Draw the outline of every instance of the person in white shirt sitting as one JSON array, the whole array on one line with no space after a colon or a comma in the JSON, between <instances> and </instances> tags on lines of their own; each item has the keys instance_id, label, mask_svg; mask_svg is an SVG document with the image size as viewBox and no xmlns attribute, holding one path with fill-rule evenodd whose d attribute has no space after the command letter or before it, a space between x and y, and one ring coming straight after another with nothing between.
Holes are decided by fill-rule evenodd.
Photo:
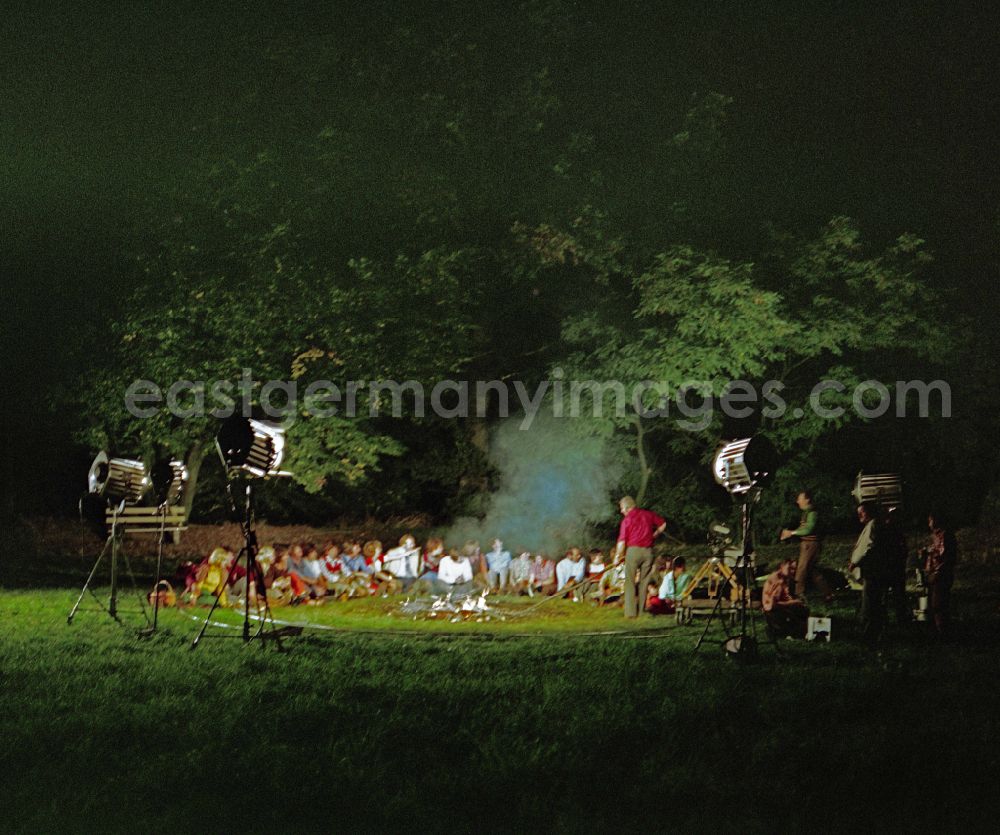
<instances>
[{"instance_id":1,"label":"person in white shirt sitting","mask_svg":"<svg viewBox=\"0 0 1000 835\"><path fill-rule=\"evenodd\" d=\"M682 600L690 583L691 578L686 569L686 559L679 555L672 560L670 569L664 576L658 591L659 598L670 601L675 605Z\"/></svg>"},{"instance_id":2,"label":"person in white shirt sitting","mask_svg":"<svg viewBox=\"0 0 1000 835\"><path fill-rule=\"evenodd\" d=\"M587 562L583 556L580 548L574 547L568 551L563 559L556 565L557 592L568 591L582 583L585 577L587 566Z\"/></svg>"},{"instance_id":3,"label":"person in white shirt sitting","mask_svg":"<svg viewBox=\"0 0 1000 835\"><path fill-rule=\"evenodd\" d=\"M623 594L625 579L625 568L624 557L618 556L610 567L607 567L598 582L598 605L603 606L612 599L620 599Z\"/></svg>"},{"instance_id":4,"label":"person in white shirt sitting","mask_svg":"<svg viewBox=\"0 0 1000 835\"><path fill-rule=\"evenodd\" d=\"M486 580L488 588L492 591L499 592L506 590L509 580L510 565L512 561L510 552L504 549L502 540L498 538L493 541L493 547L485 556L487 568Z\"/></svg>"},{"instance_id":5,"label":"person in white shirt sitting","mask_svg":"<svg viewBox=\"0 0 1000 835\"><path fill-rule=\"evenodd\" d=\"M342 570L341 551L340 546L330 541L325 547L320 560L320 571L323 578L326 582L328 589L332 589L342 578Z\"/></svg>"},{"instance_id":6,"label":"person in white shirt sitting","mask_svg":"<svg viewBox=\"0 0 1000 835\"><path fill-rule=\"evenodd\" d=\"M588 563L586 571L586 577L577 590L579 597L585 599L589 597L599 598L599 590L601 581L608 568L603 551L598 548L592 548L588 553Z\"/></svg>"},{"instance_id":7,"label":"person in white shirt sitting","mask_svg":"<svg viewBox=\"0 0 1000 835\"><path fill-rule=\"evenodd\" d=\"M441 593L471 593L475 588L473 581L473 574L472 567L468 559L461 557L450 552L441 558L438 568L437 579L434 584L435 590Z\"/></svg>"},{"instance_id":8,"label":"person in white shirt sitting","mask_svg":"<svg viewBox=\"0 0 1000 835\"><path fill-rule=\"evenodd\" d=\"M318 549L310 543L305 549L297 546L299 555L305 552L298 565L294 570L308 589L309 597L314 600L318 600L325 596L327 589L326 580L322 573L322 565Z\"/></svg>"},{"instance_id":9,"label":"person in white shirt sitting","mask_svg":"<svg viewBox=\"0 0 1000 835\"><path fill-rule=\"evenodd\" d=\"M514 558L510 563L508 580L509 584L509 591L514 594L524 594L528 593L530 582L532 563L532 556L529 552L522 550L518 557Z\"/></svg>"},{"instance_id":10,"label":"person in white shirt sitting","mask_svg":"<svg viewBox=\"0 0 1000 835\"><path fill-rule=\"evenodd\" d=\"M406 534L400 539L398 547L390 549L383 557L382 569L397 579L404 590L410 586L418 577L420 566L420 550L416 544L415 538L410 534Z\"/></svg>"}]
</instances>

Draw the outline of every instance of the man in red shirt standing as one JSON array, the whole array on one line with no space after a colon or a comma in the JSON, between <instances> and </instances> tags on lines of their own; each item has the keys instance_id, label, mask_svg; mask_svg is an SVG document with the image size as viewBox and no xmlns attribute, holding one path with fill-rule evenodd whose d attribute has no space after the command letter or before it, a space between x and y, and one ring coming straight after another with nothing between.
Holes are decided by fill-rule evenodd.
<instances>
[{"instance_id":1,"label":"man in red shirt standing","mask_svg":"<svg viewBox=\"0 0 1000 835\"><path fill-rule=\"evenodd\" d=\"M636 618L645 607L646 597L646 588L653 570L654 564L652 553L652 545L655 538L665 530L666 521L656 513L637 507L635 499L630 496L624 496L618 504L623 517L618 537L617 550L619 557L624 551L625 559L624 611L625 618Z\"/></svg>"}]
</instances>

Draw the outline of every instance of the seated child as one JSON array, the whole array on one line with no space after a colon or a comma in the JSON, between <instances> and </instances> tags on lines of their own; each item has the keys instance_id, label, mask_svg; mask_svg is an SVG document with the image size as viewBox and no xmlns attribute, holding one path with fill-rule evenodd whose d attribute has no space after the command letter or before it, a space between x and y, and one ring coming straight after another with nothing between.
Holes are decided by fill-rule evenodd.
<instances>
[{"instance_id":1,"label":"seated child","mask_svg":"<svg viewBox=\"0 0 1000 835\"><path fill-rule=\"evenodd\" d=\"M387 551L383 558L383 570L392 576L403 589L408 588L419 577L421 553L414 537L410 534L405 534L399 541L398 546Z\"/></svg>"},{"instance_id":2,"label":"seated child","mask_svg":"<svg viewBox=\"0 0 1000 835\"><path fill-rule=\"evenodd\" d=\"M386 596L396 593L399 589L399 583L391 573L385 569L383 557L384 553L381 541L377 540L368 540L363 547L363 552L370 577L369 588L370 594Z\"/></svg>"},{"instance_id":3,"label":"seated child","mask_svg":"<svg viewBox=\"0 0 1000 835\"><path fill-rule=\"evenodd\" d=\"M678 556L672 561L659 586L656 588L652 600L647 595L647 603L646 610L654 614L674 614L677 606L683 597L690 582L690 576L686 571L686 558ZM652 582L651 587L656 585Z\"/></svg>"},{"instance_id":4,"label":"seated child","mask_svg":"<svg viewBox=\"0 0 1000 835\"><path fill-rule=\"evenodd\" d=\"M286 549L280 546L272 549L262 549L262 553L266 550L270 551L266 564L262 562L261 567L264 573L264 585L267 591L269 603L273 606L289 604L295 595L292 580L287 570L288 562Z\"/></svg>"},{"instance_id":5,"label":"seated child","mask_svg":"<svg viewBox=\"0 0 1000 835\"><path fill-rule=\"evenodd\" d=\"M320 560L320 574L325 585L327 591L336 595L342 594L344 590L343 586L344 572L340 546L330 541L325 547Z\"/></svg>"},{"instance_id":6,"label":"seated child","mask_svg":"<svg viewBox=\"0 0 1000 835\"><path fill-rule=\"evenodd\" d=\"M438 566L444 555L445 550L443 541L438 537L432 537L427 540L424 553L421 561L420 574L420 578L432 581L437 579Z\"/></svg>"},{"instance_id":7,"label":"seated child","mask_svg":"<svg viewBox=\"0 0 1000 835\"><path fill-rule=\"evenodd\" d=\"M207 592L212 595L220 598L220 604L224 606L228 603L226 590L225 586L229 563L235 557L231 549L220 547L213 550L210 555L197 566L195 573L194 581L189 587L190 603L196 603L202 592Z\"/></svg>"},{"instance_id":8,"label":"seated child","mask_svg":"<svg viewBox=\"0 0 1000 835\"><path fill-rule=\"evenodd\" d=\"M293 604L320 597L325 593L325 582L321 575L318 551L311 545L304 546L300 544L295 544L290 547L287 554L287 573L290 579L293 593Z\"/></svg>"},{"instance_id":9,"label":"seated child","mask_svg":"<svg viewBox=\"0 0 1000 835\"><path fill-rule=\"evenodd\" d=\"M487 573L486 578L488 587L491 591L498 592L506 590L509 582L510 565L512 561L511 553L504 549L502 540L496 537L493 541L491 550L485 554Z\"/></svg>"},{"instance_id":10,"label":"seated child","mask_svg":"<svg viewBox=\"0 0 1000 835\"><path fill-rule=\"evenodd\" d=\"M369 563L363 551L361 543L356 540L345 544L345 551L341 561L341 571L342 579L341 583L344 588L342 595L348 598L369 596L372 592L371 581L372 567Z\"/></svg>"},{"instance_id":11,"label":"seated child","mask_svg":"<svg viewBox=\"0 0 1000 835\"><path fill-rule=\"evenodd\" d=\"M664 599L659 596L659 589L654 579L647 583L645 611L652 615L665 615L674 613L675 609L675 605L673 601L668 599Z\"/></svg>"},{"instance_id":12,"label":"seated child","mask_svg":"<svg viewBox=\"0 0 1000 835\"><path fill-rule=\"evenodd\" d=\"M314 545L310 544L304 549L305 553L300 568L299 575L307 585L310 598L314 600L319 600L325 596L327 591L327 581L323 574L323 564L318 550Z\"/></svg>"},{"instance_id":13,"label":"seated child","mask_svg":"<svg viewBox=\"0 0 1000 835\"><path fill-rule=\"evenodd\" d=\"M664 576L658 590L658 595L661 599L670 601L676 605L684 596L692 578L686 571L686 559L678 555L670 564L670 568Z\"/></svg>"}]
</instances>

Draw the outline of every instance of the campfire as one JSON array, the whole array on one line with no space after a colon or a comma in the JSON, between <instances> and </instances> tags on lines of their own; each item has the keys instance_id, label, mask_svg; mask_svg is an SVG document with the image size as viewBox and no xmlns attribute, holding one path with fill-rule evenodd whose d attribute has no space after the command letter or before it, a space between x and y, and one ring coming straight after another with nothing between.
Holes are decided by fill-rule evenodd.
<instances>
[{"instance_id":1,"label":"campfire","mask_svg":"<svg viewBox=\"0 0 1000 835\"><path fill-rule=\"evenodd\" d=\"M406 598L398 607L399 613L410 617L414 620L445 620L452 623L468 621L485 622L493 620L506 620L505 616L495 607L487 604L488 591L463 594L448 593L434 596L430 595L413 598Z\"/></svg>"}]
</instances>

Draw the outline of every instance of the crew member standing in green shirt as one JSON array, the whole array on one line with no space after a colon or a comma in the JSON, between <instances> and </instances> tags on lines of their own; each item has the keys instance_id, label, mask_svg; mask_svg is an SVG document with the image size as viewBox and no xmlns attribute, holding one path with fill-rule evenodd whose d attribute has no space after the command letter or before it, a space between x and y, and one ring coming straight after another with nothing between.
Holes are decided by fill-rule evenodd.
<instances>
[{"instance_id":1,"label":"crew member standing in green shirt","mask_svg":"<svg viewBox=\"0 0 1000 835\"><path fill-rule=\"evenodd\" d=\"M803 490L797 496L796 503L802 513L799 527L793 530L787 529L782 530L780 538L784 541L793 537L799 537L800 546L798 562L795 577L795 596L806 602L806 589L808 582L822 594L824 602L829 603L832 598L829 587L818 568L818 560L821 549L821 541L818 524L818 514L812 503L810 491Z\"/></svg>"}]
</instances>

